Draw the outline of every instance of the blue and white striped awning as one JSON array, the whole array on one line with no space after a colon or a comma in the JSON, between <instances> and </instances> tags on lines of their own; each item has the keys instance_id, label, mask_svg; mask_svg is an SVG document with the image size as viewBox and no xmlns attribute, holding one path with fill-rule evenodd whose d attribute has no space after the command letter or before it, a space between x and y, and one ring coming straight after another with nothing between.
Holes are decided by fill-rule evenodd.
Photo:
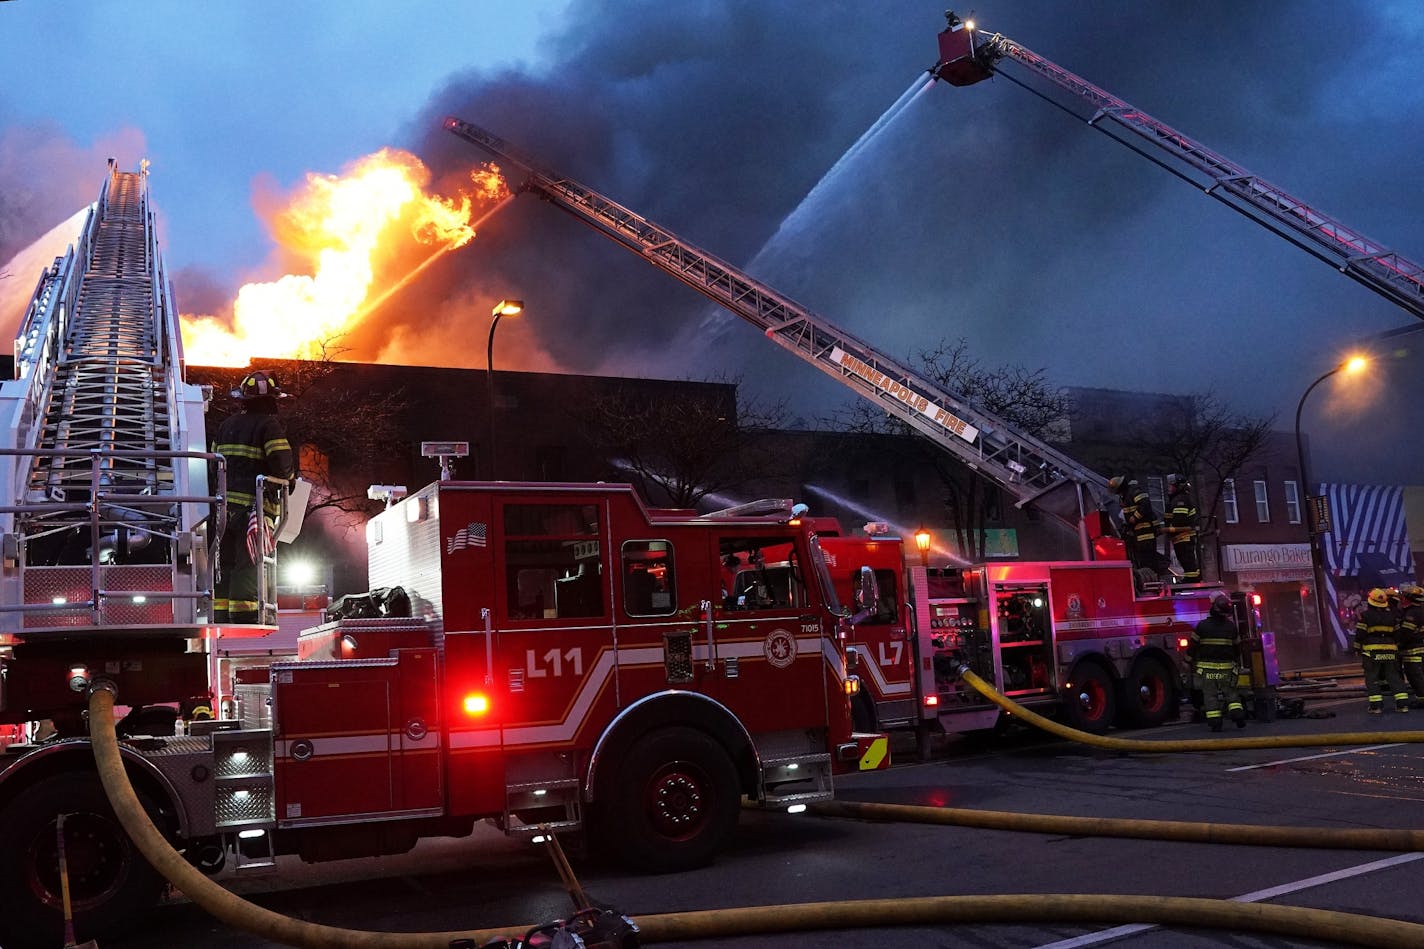
<instances>
[{"instance_id":1,"label":"blue and white striped awning","mask_svg":"<svg viewBox=\"0 0 1424 949\"><path fill-rule=\"evenodd\" d=\"M1327 483L1315 486L1328 500L1332 528L1320 536L1325 568L1325 591L1338 648L1346 648L1353 634L1354 612L1364 594L1374 585L1393 586L1414 581L1414 568L1404 510L1403 489L1398 486Z\"/></svg>"}]
</instances>

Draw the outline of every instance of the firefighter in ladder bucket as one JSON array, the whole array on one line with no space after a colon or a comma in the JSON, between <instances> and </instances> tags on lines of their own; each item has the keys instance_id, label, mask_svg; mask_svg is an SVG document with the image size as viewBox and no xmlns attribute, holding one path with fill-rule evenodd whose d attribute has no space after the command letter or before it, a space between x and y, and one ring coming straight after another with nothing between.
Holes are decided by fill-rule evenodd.
<instances>
[{"instance_id":1,"label":"firefighter in ladder bucket","mask_svg":"<svg viewBox=\"0 0 1424 949\"><path fill-rule=\"evenodd\" d=\"M1157 545L1158 535L1163 532L1163 523L1154 510L1150 497L1137 481L1120 474L1110 480L1108 486L1118 497L1124 523L1124 540L1129 558L1135 569L1151 571L1154 580L1160 579L1165 572L1166 565Z\"/></svg>"},{"instance_id":2,"label":"firefighter in ladder bucket","mask_svg":"<svg viewBox=\"0 0 1424 949\"><path fill-rule=\"evenodd\" d=\"M1198 510L1192 498L1190 483L1184 475L1168 474L1166 480L1168 494L1166 506L1167 518L1167 529L1173 551L1182 570L1180 583L1198 583L1201 579L1200 559L1198 548Z\"/></svg>"},{"instance_id":3,"label":"firefighter in ladder bucket","mask_svg":"<svg viewBox=\"0 0 1424 949\"><path fill-rule=\"evenodd\" d=\"M1223 709L1239 729L1246 725L1245 711L1238 692L1239 630L1232 616L1232 604L1225 594L1217 594L1212 598L1208 616L1197 624L1191 636L1187 654L1192 666L1194 682L1201 688L1206 719L1211 731L1220 732L1223 727Z\"/></svg>"},{"instance_id":4,"label":"firefighter in ladder bucket","mask_svg":"<svg viewBox=\"0 0 1424 949\"><path fill-rule=\"evenodd\" d=\"M241 402L241 411L226 418L219 427L211 450L226 458L229 513L219 552L219 572L214 589L214 623L259 623L259 571L263 554L271 555L273 544L273 521L281 510L268 498L259 513L255 490L258 475L291 480L294 474L293 453L277 411L278 400L285 397L275 376L259 369L248 374L230 395Z\"/></svg>"}]
</instances>

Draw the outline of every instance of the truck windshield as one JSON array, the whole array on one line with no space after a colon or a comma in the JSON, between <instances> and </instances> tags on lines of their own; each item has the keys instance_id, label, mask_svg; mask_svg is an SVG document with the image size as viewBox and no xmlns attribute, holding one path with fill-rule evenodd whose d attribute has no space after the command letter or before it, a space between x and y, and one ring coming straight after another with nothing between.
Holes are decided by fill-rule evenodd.
<instances>
[{"instance_id":1,"label":"truck windshield","mask_svg":"<svg viewBox=\"0 0 1424 949\"><path fill-rule=\"evenodd\" d=\"M813 535L810 539L810 560L822 593L823 601L832 613L839 615L841 610L835 588L825 555L820 545L818 538Z\"/></svg>"}]
</instances>

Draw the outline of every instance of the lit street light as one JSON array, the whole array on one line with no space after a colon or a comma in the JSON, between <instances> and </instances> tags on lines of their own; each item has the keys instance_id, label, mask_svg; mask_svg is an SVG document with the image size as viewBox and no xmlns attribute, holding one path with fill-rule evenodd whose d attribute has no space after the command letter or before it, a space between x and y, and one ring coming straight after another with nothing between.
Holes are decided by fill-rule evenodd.
<instances>
[{"instance_id":1,"label":"lit street light","mask_svg":"<svg viewBox=\"0 0 1424 949\"><path fill-rule=\"evenodd\" d=\"M915 545L919 552L922 567L928 568L928 556L931 545L932 536L930 532L922 526L915 532L914 537Z\"/></svg>"},{"instance_id":2,"label":"lit street light","mask_svg":"<svg viewBox=\"0 0 1424 949\"><path fill-rule=\"evenodd\" d=\"M1334 654L1333 624L1329 620L1324 598L1324 573L1323 558L1317 530L1318 524L1309 503L1311 482L1307 470L1301 430L1301 416L1306 399L1315 388L1327 379L1343 370L1353 374L1368 365L1368 359L1362 356L1354 356L1339 364L1316 379L1306 388L1299 401L1295 415L1295 435L1298 459L1298 468L1307 507L1307 522L1312 574L1313 595L1320 632L1320 659L1326 661L1332 659Z\"/></svg>"},{"instance_id":3,"label":"lit street light","mask_svg":"<svg viewBox=\"0 0 1424 949\"><path fill-rule=\"evenodd\" d=\"M502 316L515 316L521 312L524 306L523 300L502 300L492 309L492 320L488 334L487 359L488 411L489 415L488 474L490 480L496 480L495 451L495 423L496 413L495 400L493 350L495 331Z\"/></svg>"}]
</instances>

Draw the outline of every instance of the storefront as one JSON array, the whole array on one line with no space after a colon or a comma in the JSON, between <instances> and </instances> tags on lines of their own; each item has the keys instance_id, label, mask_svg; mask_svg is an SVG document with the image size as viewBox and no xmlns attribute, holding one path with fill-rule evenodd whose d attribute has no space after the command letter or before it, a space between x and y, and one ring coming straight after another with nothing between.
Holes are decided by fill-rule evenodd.
<instances>
[{"instance_id":1,"label":"storefront","mask_svg":"<svg viewBox=\"0 0 1424 949\"><path fill-rule=\"evenodd\" d=\"M1277 543L1273 544L1228 544L1222 546L1223 578L1228 587L1259 594L1262 599L1261 607L1263 628L1275 632L1278 658L1283 669L1307 667L1318 661L1320 646L1319 622L1315 611L1313 580L1309 545L1305 543Z\"/></svg>"}]
</instances>

